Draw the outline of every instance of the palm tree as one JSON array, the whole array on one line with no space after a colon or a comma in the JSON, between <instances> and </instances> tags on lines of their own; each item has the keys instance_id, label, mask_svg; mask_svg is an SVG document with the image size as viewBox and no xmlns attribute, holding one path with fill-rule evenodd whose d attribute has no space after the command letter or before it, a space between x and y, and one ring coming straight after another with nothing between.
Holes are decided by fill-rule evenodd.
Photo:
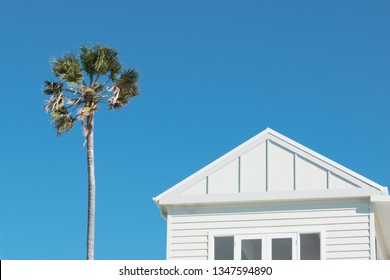
<instances>
[{"instance_id":1,"label":"palm tree","mask_svg":"<svg viewBox=\"0 0 390 280\"><path fill-rule=\"evenodd\" d=\"M96 45L90 48L82 45L78 56L71 53L66 54L60 58L56 58L51 61L51 67L54 74L58 81L45 81L43 92L51 98L46 101L45 107L46 111L51 114L52 122L55 126L57 132L57 136L65 132L69 132L75 124L78 119L82 124L87 147L88 185L88 215L87 238L87 259L90 260L94 258L94 235L95 213L95 187L94 146L94 118L95 112L99 109L98 104L103 103L107 104L109 109L119 109L128 104L130 99L140 94L137 82L139 74L136 70L129 68L124 68L119 61L118 53L115 49L104 46Z\"/></svg>"}]
</instances>

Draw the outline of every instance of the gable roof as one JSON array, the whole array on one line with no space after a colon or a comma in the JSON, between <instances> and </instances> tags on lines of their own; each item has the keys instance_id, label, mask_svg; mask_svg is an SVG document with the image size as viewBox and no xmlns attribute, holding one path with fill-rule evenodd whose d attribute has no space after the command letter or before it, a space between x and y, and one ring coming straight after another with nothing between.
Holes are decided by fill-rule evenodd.
<instances>
[{"instance_id":1,"label":"gable roof","mask_svg":"<svg viewBox=\"0 0 390 280\"><path fill-rule=\"evenodd\" d=\"M387 195L387 189L368 179L315 152L271 129L268 128L182 181L153 199L163 212L166 205L178 205L208 203L252 202L297 199L315 199L353 197L368 197L374 195Z\"/></svg>"}]
</instances>

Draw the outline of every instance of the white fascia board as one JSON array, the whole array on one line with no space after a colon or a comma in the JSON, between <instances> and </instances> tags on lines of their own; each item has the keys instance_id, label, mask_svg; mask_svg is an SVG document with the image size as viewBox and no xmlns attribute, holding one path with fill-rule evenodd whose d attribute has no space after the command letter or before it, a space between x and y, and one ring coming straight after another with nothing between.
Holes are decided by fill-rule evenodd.
<instances>
[{"instance_id":1,"label":"white fascia board","mask_svg":"<svg viewBox=\"0 0 390 280\"><path fill-rule=\"evenodd\" d=\"M375 195L370 197L372 203L373 202L374 204L389 203L390 203L390 196L386 195Z\"/></svg>"},{"instance_id":2,"label":"white fascia board","mask_svg":"<svg viewBox=\"0 0 390 280\"><path fill-rule=\"evenodd\" d=\"M272 202L297 201L341 199L354 199L365 198L369 199L371 196L376 194L376 192L371 190L366 190L344 189L346 190L308 191L297 191L257 193L224 194L193 195L191 196L169 196L164 198L159 201L159 205L168 205L172 206L179 205L189 205L210 204L243 203L257 203Z\"/></svg>"}]
</instances>

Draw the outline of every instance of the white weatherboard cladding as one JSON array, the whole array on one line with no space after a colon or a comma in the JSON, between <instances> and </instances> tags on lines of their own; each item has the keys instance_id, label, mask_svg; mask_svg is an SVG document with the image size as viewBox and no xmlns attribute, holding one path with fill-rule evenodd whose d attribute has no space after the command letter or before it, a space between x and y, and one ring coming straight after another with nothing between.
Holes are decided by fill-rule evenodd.
<instances>
[{"instance_id":1,"label":"white weatherboard cladding","mask_svg":"<svg viewBox=\"0 0 390 280\"><path fill-rule=\"evenodd\" d=\"M370 259L371 255L370 232L370 207L368 202L360 201L324 202L314 204L291 204L262 206L258 205L234 207L230 206L186 208L180 207L172 208L169 214L168 236L169 244L168 258L176 260L183 259L208 259L209 234L220 232L235 234L263 232L271 233L281 229L294 231L298 229L302 231L320 227L324 229L325 239L325 259Z\"/></svg>"}]
</instances>

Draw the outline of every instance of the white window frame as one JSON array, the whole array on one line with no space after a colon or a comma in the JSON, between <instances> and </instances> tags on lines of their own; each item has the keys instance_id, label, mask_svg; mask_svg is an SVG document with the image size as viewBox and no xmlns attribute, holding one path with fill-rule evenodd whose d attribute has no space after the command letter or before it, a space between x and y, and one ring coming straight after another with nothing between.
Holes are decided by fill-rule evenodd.
<instances>
[{"instance_id":1,"label":"white window frame","mask_svg":"<svg viewBox=\"0 0 390 280\"><path fill-rule=\"evenodd\" d=\"M262 258L263 260L266 255L267 257L267 247L266 245L267 243L265 234L236 234L238 235L234 235L234 246L235 244L234 253L234 259L237 260L241 260L241 250L242 240L254 239L258 239L262 240Z\"/></svg>"},{"instance_id":2,"label":"white window frame","mask_svg":"<svg viewBox=\"0 0 390 280\"><path fill-rule=\"evenodd\" d=\"M252 239L257 237L261 238L265 241L262 245L265 251L265 258L270 258L272 256L271 239L277 236L278 238L291 237L293 238L293 259L300 260L300 234L319 234L320 240L320 260L325 260L325 242L326 238L325 234L326 230L322 227L293 227L289 228L275 228L271 230L255 229L222 230L210 231L208 235L208 260L214 260L214 237L233 236L234 238L234 259L239 261L241 252L240 249L242 244L238 244L238 241L244 239Z\"/></svg>"},{"instance_id":3,"label":"white window frame","mask_svg":"<svg viewBox=\"0 0 390 280\"><path fill-rule=\"evenodd\" d=\"M326 244L325 243L326 238L325 237L325 231L324 229L320 231L312 230L305 230L298 232L297 247L298 248L297 253L298 251L297 259L300 260L300 234L319 234L320 242L320 260L324 260L326 259L325 252L326 248L325 247Z\"/></svg>"},{"instance_id":4,"label":"white window frame","mask_svg":"<svg viewBox=\"0 0 390 280\"><path fill-rule=\"evenodd\" d=\"M267 238L266 242L268 251L267 250L267 255L266 255L268 260L272 260L272 239L291 238L292 240L292 260L297 260L298 252L296 251L300 249L297 245L297 241L299 234L300 233L293 232L289 232L287 233L274 233L266 234Z\"/></svg>"}]
</instances>

